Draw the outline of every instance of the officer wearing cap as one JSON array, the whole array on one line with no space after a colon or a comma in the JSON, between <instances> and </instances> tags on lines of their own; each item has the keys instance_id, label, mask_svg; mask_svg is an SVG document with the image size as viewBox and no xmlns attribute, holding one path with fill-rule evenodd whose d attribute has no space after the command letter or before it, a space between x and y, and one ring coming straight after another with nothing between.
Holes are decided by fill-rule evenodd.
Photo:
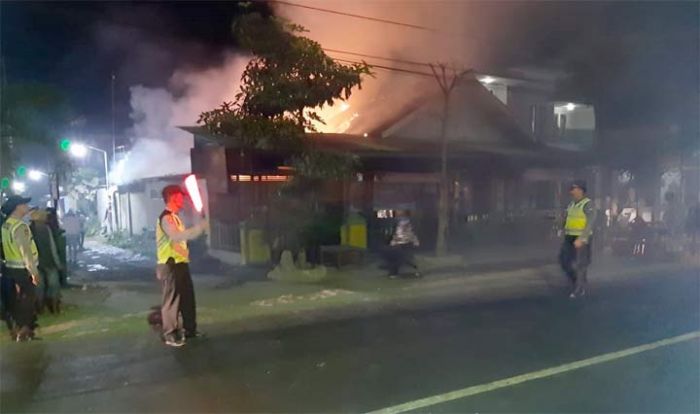
<instances>
[{"instance_id":1,"label":"officer wearing cap","mask_svg":"<svg viewBox=\"0 0 700 414\"><path fill-rule=\"evenodd\" d=\"M5 262L3 276L9 279L14 288L14 292L6 296L8 300L7 308L9 321L7 321L14 339L18 341L26 341L34 338L34 328L36 323L35 304L35 287L39 282L38 259L38 252L29 227L22 219L30 212L29 203L32 199L14 195L10 197L0 209L7 217L1 228L2 248Z\"/></svg>"},{"instance_id":2,"label":"officer wearing cap","mask_svg":"<svg viewBox=\"0 0 700 414\"><path fill-rule=\"evenodd\" d=\"M591 259L591 244L593 233L593 229L596 219L596 212L592 200L586 196L586 182L581 180L576 180L571 184L570 193L572 200L567 208L564 226L564 238L560 253L560 265L573 284L573 289L569 298L579 297L586 294L587 282L587 272Z\"/></svg>"},{"instance_id":3,"label":"officer wearing cap","mask_svg":"<svg viewBox=\"0 0 700 414\"><path fill-rule=\"evenodd\" d=\"M196 309L194 291L189 268L189 253L187 241L197 238L203 232L208 229L208 223L204 220L187 230L178 215L184 204L184 193L180 186L170 185L163 189L162 194L166 207L159 217L156 224L157 262L157 278L161 281L163 298L161 310L164 343L169 346L178 347L184 345L186 338L195 338L199 336L196 323ZM179 316L182 317L182 328L179 324ZM184 333L179 329L184 328Z\"/></svg>"}]
</instances>

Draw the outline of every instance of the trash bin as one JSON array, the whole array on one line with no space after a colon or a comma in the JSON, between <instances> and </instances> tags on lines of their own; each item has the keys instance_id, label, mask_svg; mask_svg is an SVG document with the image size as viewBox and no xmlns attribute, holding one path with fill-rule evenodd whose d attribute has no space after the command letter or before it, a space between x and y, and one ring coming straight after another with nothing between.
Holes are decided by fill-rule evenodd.
<instances>
[{"instance_id":1,"label":"trash bin","mask_svg":"<svg viewBox=\"0 0 700 414\"><path fill-rule=\"evenodd\" d=\"M340 230L341 236L341 245L355 247L365 249L367 248L367 223L363 216L356 213L351 213L345 221Z\"/></svg>"},{"instance_id":2,"label":"trash bin","mask_svg":"<svg viewBox=\"0 0 700 414\"><path fill-rule=\"evenodd\" d=\"M271 256L271 249L265 238L264 230L255 226L248 222L245 221L240 223L241 256L242 260L242 264L246 265L259 264L265 264L270 262Z\"/></svg>"}]
</instances>

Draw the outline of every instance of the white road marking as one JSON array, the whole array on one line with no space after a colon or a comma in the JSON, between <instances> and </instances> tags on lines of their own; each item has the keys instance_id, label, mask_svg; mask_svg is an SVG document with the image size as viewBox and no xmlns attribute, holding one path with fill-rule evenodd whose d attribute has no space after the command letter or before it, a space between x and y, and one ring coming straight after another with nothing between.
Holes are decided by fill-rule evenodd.
<instances>
[{"instance_id":1,"label":"white road marking","mask_svg":"<svg viewBox=\"0 0 700 414\"><path fill-rule=\"evenodd\" d=\"M630 348L593 357L541 370L523 374L484 384L477 385L446 393L425 398L373 411L368 414L396 414L419 409L495 390L512 386L526 382L548 377L575 370L623 358L648 351L667 346L700 338L700 330L682 335L661 340L651 343Z\"/></svg>"}]
</instances>

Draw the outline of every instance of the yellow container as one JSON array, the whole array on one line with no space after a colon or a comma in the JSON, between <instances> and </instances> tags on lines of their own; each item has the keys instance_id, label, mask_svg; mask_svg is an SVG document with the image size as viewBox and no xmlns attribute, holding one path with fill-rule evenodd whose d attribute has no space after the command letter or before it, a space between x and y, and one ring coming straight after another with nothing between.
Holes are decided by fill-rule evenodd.
<instances>
[{"instance_id":1,"label":"yellow container","mask_svg":"<svg viewBox=\"0 0 700 414\"><path fill-rule=\"evenodd\" d=\"M241 246L241 252L242 264L246 265L255 264L262 264L269 263L271 256L271 250L265 239L264 231L260 229L249 228L244 223L240 228Z\"/></svg>"},{"instance_id":2,"label":"yellow container","mask_svg":"<svg viewBox=\"0 0 700 414\"><path fill-rule=\"evenodd\" d=\"M355 247L365 249L367 248L367 227L366 220L359 215L353 213L340 228L341 238L341 244L347 246Z\"/></svg>"}]
</instances>

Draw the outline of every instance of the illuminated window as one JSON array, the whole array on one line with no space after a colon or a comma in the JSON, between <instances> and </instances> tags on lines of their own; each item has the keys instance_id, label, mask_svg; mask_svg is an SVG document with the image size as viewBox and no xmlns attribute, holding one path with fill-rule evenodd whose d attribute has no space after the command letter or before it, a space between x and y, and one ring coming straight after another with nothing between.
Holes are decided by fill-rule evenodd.
<instances>
[{"instance_id":1,"label":"illuminated window","mask_svg":"<svg viewBox=\"0 0 700 414\"><path fill-rule=\"evenodd\" d=\"M232 182L282 182L290 180L292 176L280 175L231 175L230 178Z\"/></svg>"}]
</instances>

